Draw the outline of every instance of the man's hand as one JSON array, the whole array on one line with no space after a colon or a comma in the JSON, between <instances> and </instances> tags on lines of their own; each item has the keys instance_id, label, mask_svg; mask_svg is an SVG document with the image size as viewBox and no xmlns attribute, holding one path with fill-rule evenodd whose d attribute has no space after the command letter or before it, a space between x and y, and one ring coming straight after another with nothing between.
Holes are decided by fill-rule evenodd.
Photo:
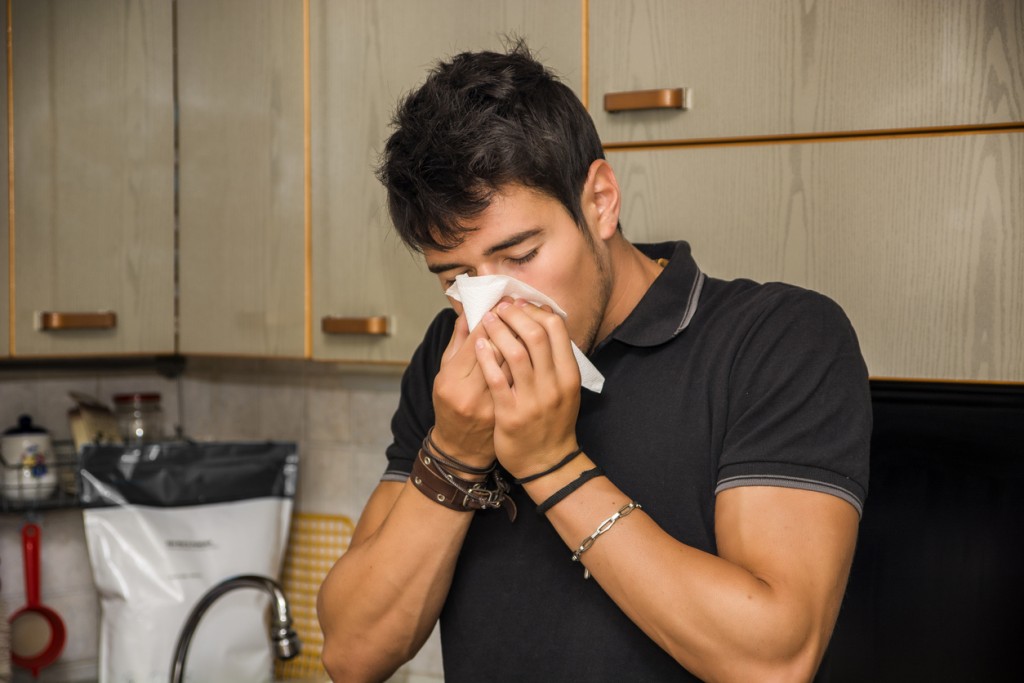
<instances>
[{"instance_id":1,"label":"man's hand","mask_svg":"<svg viewBox=\"0 0 1024 683\"><path fill-rule=\"evenodd\" d=\"M476 356L492 400L494 420L493 442L497 458L512 475L519 478L542 471L552 466L577 447L575 428L580 399L580 375L564 320L547 307L538 307L521 299L512 304L504 301L483 317L482 325L488 337L473 340Z\"/></svg>"},{"instance_id":2,"label":"man's hand","mask_svg":"<svg viewBox=\"0 0 1024 683\"><path fill-rule=\"evenodd\" d=\"M433 402L435 413L435 427L432 438L442 450L466 464L476 467L487 467L495 458L494 437L494 406L489 389L477 360L474 345L479 340L486 342L486 331L480 325L470 334L464 313L458 317L450 342L443 354L440 369L433 384Z\"/></svg>"}]
</instances>

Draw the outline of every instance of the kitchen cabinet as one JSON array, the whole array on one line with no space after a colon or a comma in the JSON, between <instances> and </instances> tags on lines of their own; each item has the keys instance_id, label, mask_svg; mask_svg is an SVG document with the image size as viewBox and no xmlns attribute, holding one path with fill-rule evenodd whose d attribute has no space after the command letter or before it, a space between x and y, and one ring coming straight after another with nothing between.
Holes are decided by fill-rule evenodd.
<instances>
[{"instance_id":1,"label":"kitchen cabinet","mask_svg":"<svg viewBox=\"0 0 1024 683\"><path fill-rule=\"evenodd\" d=\"M15 220L12 225L14 250L13 356L75 356L118 353L165 353L174 351L174 181L172 9L164 0L126 0L114 3L103 0L12 0L14 177ZM44 312L59 329L40 329Z\"/></svg>"},{"instance_id":2,"label":"kitchen cabinet","mask_svg":"<svg viewBox=\"0 0 1024 683\"><path fill-rule=\"evenodd\" d=\"M378 155L389 132L388 124L398 98L423 82L428 68L438 59L467 49L500 48L503 32L526 36L532 49L578 93L581 85L581 4L576 0L510 0L482 3L471 0L442 0L417 3L361 0L331 1L313 0L311 10L313 252L313 354L315 358L406 363L435 314L447 304L435 276L427 272L420 256L407 251L391 228L382 188L373 174ZM321 322L325 317L366 319L385 316L390 324L390 335L347 334L335 335L322 333Z\"/></svg>"},{"instance_id":3,"label":"kitchen cabinet","mask_svg":"<svg viewBox=\"0 0 1024 683\"><path fill-rule=\"evenodd\" d=\"M1024 382L1024 188L1019 177L1024 164L1024 132L792 144L752 145L618 152L608 155L623 189L622 230L634 242L688 239L698 263L708 275L724 278L748 277L761 281L780 280L820 291L840 302L853 322L873 377Z\"/></svg>"},{"instance_id":4,"label":"kitchen cabinet","mask_svg":"<svg viewBox=\"0 0 1024 683\"><path fill-rule=\"evenodd\" d=\"M0 220L7 229L0 231L0 359L8 357L10 350L9 337L10 333L9 288L9 209L8 136L8 109L4 105L0 110L0 128L3 132L3 141L0 146L3 152L3 162L0 169ZM0 35L7 36L7 12L0 12ZM0 74L0 92L7 93L7 70L5 67ZM6 66L6 50L4 61Z\"/></svg>"},{"instance_id":5,"label":"kitchen cabinet","mask_svg":"<svg viewBox=\"0 0 1024 683\"><path fill-rule=\"evenodd\" d=\"M820 291L837 300L852 318L873 377L1024 382L1024 234L1024 193L1020 181L1024 150L1024 6L1014 0L927 2L769 0L761 3L590 0L590 75L592 112L624 189L623 227L632 241L690 240L699 264L712 276L784 281ZM604 111L604 93L689 86L691 110ZM959 135L927 135L933 128ZM743 144L764 137L770 144Z\"/></svg>"},{"instance_id":6,"label":"kitchen cabinet","mask_svg":"<svg viewBox=\"0 0 1024 683\"><path fill-rule=\"evenodd\" d=\"M747 136L801 135L857 131L1000 124L1024 121L1024 5L1018 0L914 0L898 3L887 0L768 0L754 3L743 0L697 0L689 3L666 0L590 0L590 108L605 144ZM601 103L605 93L684 86L692 88L692 108L607 113Z\"/></svg>"},{"instance_id":7,"label":"kitchen cabinet","mask_svg":"<svg viewBox=\"0 0 1024 683\"><path fill-rule=\"evenodd\" d=\"M305 313L305 184L303 73L303 3L272 0L179 0L177 10L180 194L179 210L179 350L184 353L302 357L304 351Z\"/></svg>"}]
</instances>

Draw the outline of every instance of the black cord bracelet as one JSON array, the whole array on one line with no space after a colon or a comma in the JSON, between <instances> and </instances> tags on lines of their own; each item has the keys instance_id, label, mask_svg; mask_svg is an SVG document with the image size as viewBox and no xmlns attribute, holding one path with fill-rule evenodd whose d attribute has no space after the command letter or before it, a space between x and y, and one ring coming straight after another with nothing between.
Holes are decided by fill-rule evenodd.
<instances>
[{"instance_id":1,"label":"black cord bracelet","mask_svg":"<svg viewBox=\"0 0 1024 683\"><path fill-rule=\"evenodd\" d=\"M547 499L538 505L536 510L539 515L543 515L555 505L560 502L582 486L584 484L593 479L604 475L604 471L599 467L594 468L583 472L577 478L553 494Z\"/></svg>"},{"instance_id":2,"label":"black cord bracelet","mask_svg":"<svg viewBox=\"0 0 1024 683\"><path fill-rule=\"evenodd\" d=\"M538 479L556 471L570 462L582 453L582 449L577 448L562 459L559 463L548 469L538 473L521 478L512 480L517 484L521 485Z\"/></svg>"}]
</instances>

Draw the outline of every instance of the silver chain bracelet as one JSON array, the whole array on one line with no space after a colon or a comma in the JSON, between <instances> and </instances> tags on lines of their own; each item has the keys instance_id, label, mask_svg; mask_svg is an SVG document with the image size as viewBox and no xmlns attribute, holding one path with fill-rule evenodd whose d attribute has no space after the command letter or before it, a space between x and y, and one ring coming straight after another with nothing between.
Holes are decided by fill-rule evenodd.
<instances>
[{"instance_id":1,"label":"silver chain bracelet","mask_svg":"<svg viewBox=\"0 0 1024 683\"><path fill-rule=\"evenodd\" d=\"M615 522L631 513L635 509L642 509L642 507L637 501L632 501L622 507L614 514L603 521L597 528L594 533L582 541L578 549L572 556L572 562L579 562L582 554L587 550L592 547L597 538L611 529ZM584 568L584 579L590 579L590 574L588 568Z\"/></svg>"}]
</instances>

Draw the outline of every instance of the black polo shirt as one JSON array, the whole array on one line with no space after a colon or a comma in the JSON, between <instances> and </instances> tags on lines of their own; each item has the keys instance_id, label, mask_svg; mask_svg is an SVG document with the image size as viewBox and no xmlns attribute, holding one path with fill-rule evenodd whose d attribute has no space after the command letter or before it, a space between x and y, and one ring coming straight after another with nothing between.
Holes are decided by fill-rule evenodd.
<instances>
[{"instance_id":1,"label":"black polo shirt","mask_svg":"<svg viewBox=\"0 0 1024 683\"><path fill-rule=\"evenodd\" d=\"M820 294L780 283L758 284L748 280L724 281L705 276L691 257L688 243L636 245L650 257L670 260L629 317L589 355L606 380L601 395L583 390L576 435L583 450L672 537L696 548L715 554L714 507L718 491L735 486L768 485L809 489L836 495L861 510L867 491L871 408L866 370L853 329L839 306ZM512 487L520 513L514 524L501 512L475 512L440 621L446 683L466 681L685 681L696 680L640 631L570 557L570 551L520 487ZM385 480L405 481L425 432L434 422L430 390L456 318L450 308L437 316L403 377L401 403L392 423L394 442L389 448Z\"/></svg>"}]
</instances>

